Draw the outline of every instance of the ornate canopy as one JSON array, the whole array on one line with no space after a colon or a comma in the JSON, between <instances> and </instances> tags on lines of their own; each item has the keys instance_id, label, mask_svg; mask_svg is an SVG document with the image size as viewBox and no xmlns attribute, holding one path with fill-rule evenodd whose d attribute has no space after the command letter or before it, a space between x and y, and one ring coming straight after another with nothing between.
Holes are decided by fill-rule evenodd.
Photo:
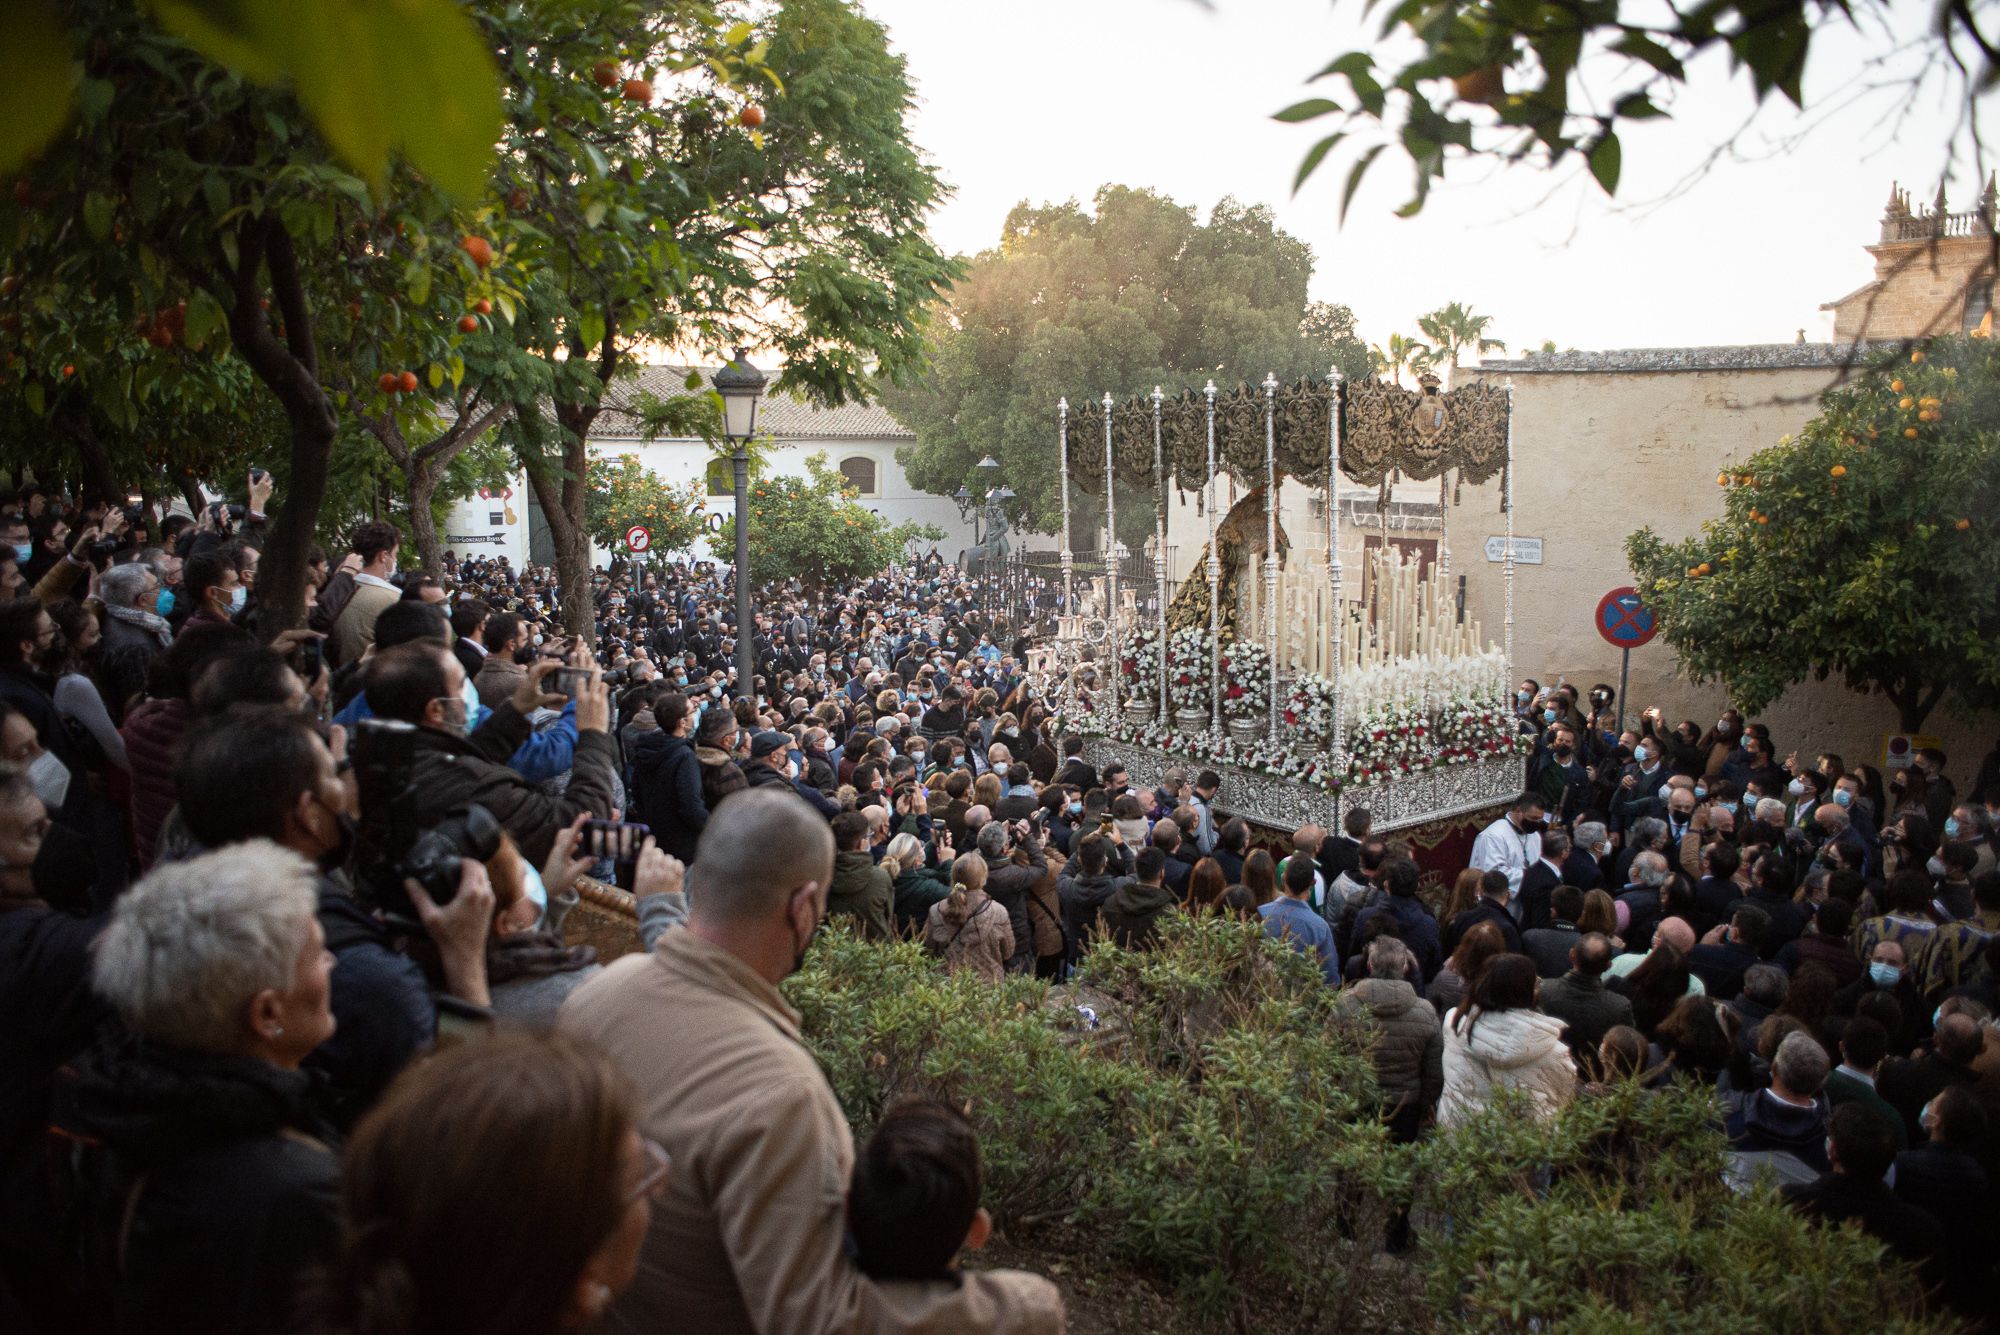
<instances>
[{"instance_id":1,"label":"ornate canopy","mask_svg":"<svg viewBox=\"0 0 2000 1335\"><path fill-rule=\"evenodd\" d=\"M1461 481L1480 484L1500 474L1506 459L1507 395L1499 386L1477 383L1441 392L1430 382L1418 391L1371 380L1340 385L1338 395L1342 415L1341 472L1363 485L1379 485L1393 473L1421 481L1457 470ZM1275 458L1278 474L1315 487L1326 485L1334 389L1324 381L1307 378L1277 389L1275 408ZM1263 484L1265 467L1265 394L1260 388L1242 383L1217 393L1215 401L1216 467L1249 487ZM1191 390L1163 401L1160 417L1165 473L1182 490L1200 489L1207 480L1207 404L1202 390ZM1150 398L1133 397L1111 408L1113 460L1120 474L1138 481L1149 478L1154 465L1153 408ZM1085 489L1103 488L1103 402L1086 402L1070 409L1069 463L1072 483Z\"/></svg>"}]
</instances>

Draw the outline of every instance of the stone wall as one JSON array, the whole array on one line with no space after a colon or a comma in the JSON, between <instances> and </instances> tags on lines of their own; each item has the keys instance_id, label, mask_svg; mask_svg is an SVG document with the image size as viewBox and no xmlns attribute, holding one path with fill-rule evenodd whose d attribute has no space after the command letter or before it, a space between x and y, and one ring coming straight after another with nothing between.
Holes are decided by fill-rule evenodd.
<instances>
[{"instance_id":1,"label":"stone wall","mask_svg":"<svg viewBox=\"0 0 2000 1335\"><path fill-rule=\"evenodd\" d=\"M1516 566L1514 660L1517 674L1584 684L1618 681L1620 655L1595 632L1591 617L1600 598L1612 588L1633 582L1622 551L1625 535L1647 525L1668 539L1683 539L1721 511L1714 480L1718 471L1799 428L1816 413L1818 395L1841 374L1842 351L1829 344L1557 354L1488 364L1474 374L1513 381L1516 536L1543 538L1543 564ZM1883 699L1854 694L1833 683L1808 682L1788 691L1766 714L1782 755L1793 747L1838 751L1851 764L1866 758L1880 764L1885 735L1897 730L1897 716ZM1485 560L1477 542L1504 529L1496 482L1466 491L1451 515L1455 571L1468 575L1468 610L1499 640L1504 620L1503 566ZM1672 648L1659 639L1632 654L1628 700L1710 724L1726 701L1718 685L1695 686L1679 675ZM1965 720L1947 714L1935 712L1926 731L1943 739L1962 784L2000 735L2000 718Z\"/></svg>"}]
</instances>

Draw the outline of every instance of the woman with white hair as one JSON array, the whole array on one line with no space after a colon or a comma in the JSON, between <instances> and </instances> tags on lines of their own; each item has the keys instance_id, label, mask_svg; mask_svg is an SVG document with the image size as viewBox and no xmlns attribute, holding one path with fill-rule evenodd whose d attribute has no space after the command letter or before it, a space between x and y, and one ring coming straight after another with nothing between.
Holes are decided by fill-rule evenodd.
<instances>
[{"instance_id":1,"label":"woman with white hair","mask_svg":"<svg viewBox=\"0 0 2000 1335\"><path fill-rule=\"evenodd\" d=\"M335 1191L338 1163L300 1063L334 1031L328 988L333 962L317 920L313 867L294 853L261 839L158 868L121 897L93 953L92 984L119 1018L116 1031L66 1075L56 1094L55 1137L64 1145L85 1248L80 1298L100 1309L78 1325L152 1332L265 1332L289 1328L297 1279L303 1267L326 1259L335 1239Z\"/></svg>"}]
</instances>

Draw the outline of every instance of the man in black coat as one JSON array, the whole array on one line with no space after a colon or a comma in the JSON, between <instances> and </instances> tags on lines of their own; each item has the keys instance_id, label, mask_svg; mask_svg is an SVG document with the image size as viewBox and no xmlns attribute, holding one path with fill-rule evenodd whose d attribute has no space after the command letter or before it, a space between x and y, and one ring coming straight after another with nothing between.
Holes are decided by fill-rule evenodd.
<instances>
[{"instance_id":1,"label":"man in black coat","mask_svg":"<svg viewBox=\"0 0 2000 1335\"><path fill-rule=\"evenodd\" d=\"M1551 916L1551 893L1563 880L1563 867L1571 846L1569 836L1559 830L1551 830L1542 836L1539 858L1527 868L1523 875L1519 894L1513 906L1523 933L1547 926Z\"/></svg>"},{"instance_id":2,"label":"man in black coat","mask_svg":"<svg viewBox=\"0 0 2000 1335\"><path fill-rule=\"evenodd\" d=\"M1372 812L1362 806L1348 809L1343 818L1343 832L1336 836L1330 836L1322 842L1318 860L1319 868L1327 886L1331 888L1343 874L1358 882L1362 845L1372 829Z\"/></svg>"},{"instance_id":3,"label":"man in black coat","mask_svg":"<svg viewBox=\"0 0 2000 1335\"><path fill-rule=\"evenodd\" d=\"M1085 793L1098 786L1098 777L1095 769L1082 759L1083 738L1076 734L1070 734L1063 739L1064 760L1053 781L1058 784L1075 786L1079 791ZM947 688L946 697L952 698L956 688Z\"/></svg>"},{"instance_id":4,"label":"man in black coat","mask_svg":"<svg viewBox=\"0 0 2000 1335\"><path fill-rule=\"evenodd\" d=\"M1921 1266L1927 1284L1936 1285L1945 1278L1946 1237L1935 1216L1896 1197L1884 1180L1896 1157L1891 1130L1880 1114L1860 1102L1848 1102L1834 1108L1829 1122L1828 1153L1832 1168L1811 1183L1783 1186L1780 1191L1787 1204L1829 1225L1853 1221L1902 1258Z\"/></svg>"},{"instance_id":5,"label":"man in black coat","mask_svg":"<svg viewBox=\"0 0 2000 1335\"><path fill-rule=\"evenodd\" d=\"M1997 1205L1988 1176L1975 1153L1988 1131L1989 1117L1975 1095L1965 1089L1950 1086L1934 1096L1924 1112L1923 1126L1927 1139L1895 1157L1895 1197L1934 1216L1944 1229L1949 1266L1946 1297L1961 1314L1978 1320L1993 1305L1995 1216Z\"/></svg>"},{"instance_id":6,"label":"man in black coat","mask_svg":"<svg viewBox=\"0 0 2000 1335\"><path fill-rule=\"evenodd\" d=\"M630 750L634 779L633 805L639 821L649 826L659 848L690 865L710 812L703 798L701 770L691 735L695 719L688 696L674 691L656 700L653 709L658 728L635 736Z\"/></svg>"},{"instance_id":7,"label":"man in black coat","mask_svg":"<svg viewBox=\"0 0 2000 1335\"><path fill-rule=\"evenodd\" d=\"M840 806L811 786L800 774L790 754L792 740L788 734L764 730L752 737L749 762L743 768L749 787L779 786L789 789L830 821L840 813Z\"/></svg>"},{"instance_id":8,"label":"man in black coat","mask_svg":"<svg viewBox=\"0 0 2000 1335\"><path fill-rule=\"evenodd\" d=\"M1480 922L1492 922L1501 932L1510 953L1522 952L1522 939L1517 925L1508 910L1509 887L1505 873L1496 869L1485 873L1482 880L1480 896L1473 905L1447 925L1440 943L1442 957L1448 959L1465 933Z\"/></svg>"},{"instance_id":9,"label":"man in black coat","mask_svg":"<svg viewBox=\"0 0 2000 1335\"><path fill-rule=\"evenodd\" d=\"M1745 972L1762 959L1762 945L1770 926L1770 917L1760 908L1744 902L1735 909L1728 924L1714 929L1689 954L1688 964L1691 972L1700 978L1708 995L1719 1002L1732 999L1741 991Z\"/></svg>"}]
</instances>

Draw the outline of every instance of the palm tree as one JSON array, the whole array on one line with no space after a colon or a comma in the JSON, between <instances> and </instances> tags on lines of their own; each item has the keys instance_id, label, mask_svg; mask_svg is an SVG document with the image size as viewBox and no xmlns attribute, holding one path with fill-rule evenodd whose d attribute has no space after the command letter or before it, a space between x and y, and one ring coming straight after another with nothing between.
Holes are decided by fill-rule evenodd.
<instances>
[{"instance_id":1,"label":"palm tree","mask_svg":"<svg viewBox=\"0 0 2000 1335\"><path fill-rule=\"evenodd\" d=\"M1504 350L1505 344L1501 341L1485 337L1485 332L1491 322L1491 317L1475 315L1469 307L1453 302L1417 320L1418 326L1438 350L1438 358L1444 361L1455 374L1458 367L1460 353L1471 349L1482 356L1489 352Z\"/></svg>"},{"instance_id":2,"label":"palm tree","mask_svg":"<svg viewBox=\"0 0 2000 1335\"><path fill-rule=\"evenodd\" d=\"M1399 334L1391 334L1385 344L1372 345L1369 351L1371 371L1376 375L1388 374L1394 383L1400 386L1400 374L1406 368L1419 375L1433 363L1434 355L1429 347L1422 343Z\"/></svg>"}]
</instances>

